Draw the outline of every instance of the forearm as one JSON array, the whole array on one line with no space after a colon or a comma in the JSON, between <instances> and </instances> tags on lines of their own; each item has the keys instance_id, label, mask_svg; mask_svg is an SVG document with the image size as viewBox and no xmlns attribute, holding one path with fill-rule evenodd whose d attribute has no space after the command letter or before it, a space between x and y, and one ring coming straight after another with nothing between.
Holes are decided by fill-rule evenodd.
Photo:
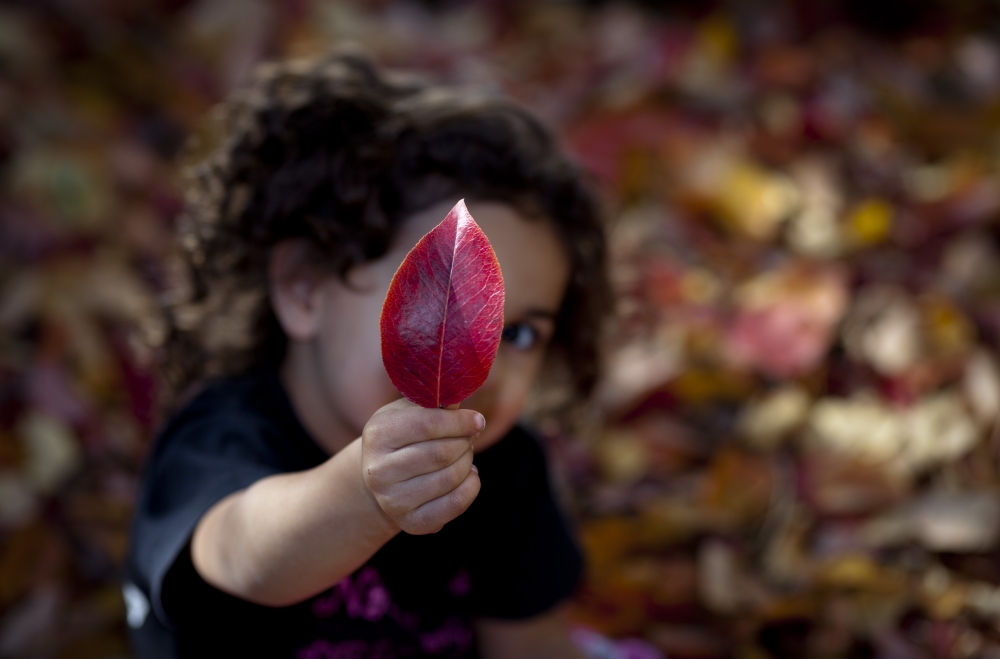
<instances>
[{"instance_id":1,"label":"forearm","mask_svg":"<svg viewBox=\"0 0 1000 659\"><path fill-rule=\"evenodd\" d=\"M294 603L323 590L354 571L399 531L398 527L387 517L366 487L362 478L360 441L354 441L320 466L308 471L269 477L219 502L202 519L195 531L192 543L192 557L195 567L206 581L231 594L262 604L276 606Z\"/></svg>"}]
</instances>

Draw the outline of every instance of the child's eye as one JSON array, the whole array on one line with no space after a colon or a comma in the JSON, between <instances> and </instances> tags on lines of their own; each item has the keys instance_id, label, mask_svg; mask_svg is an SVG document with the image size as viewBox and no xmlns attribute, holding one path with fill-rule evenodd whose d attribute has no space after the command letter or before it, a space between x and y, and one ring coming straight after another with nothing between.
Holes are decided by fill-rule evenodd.
<instances>
[{"instance_id":1,"label":"child's eye","mask_svg":"<svg viewBox=\"0 0 1000 659\"><path fill-rule=\"evenodd\" d=\"M536 344L538 338L536 330L530 325L522 323L505 326L501 334L502 339L510 342L516 350L528 350Z\"/></svg>"}]
</instances>

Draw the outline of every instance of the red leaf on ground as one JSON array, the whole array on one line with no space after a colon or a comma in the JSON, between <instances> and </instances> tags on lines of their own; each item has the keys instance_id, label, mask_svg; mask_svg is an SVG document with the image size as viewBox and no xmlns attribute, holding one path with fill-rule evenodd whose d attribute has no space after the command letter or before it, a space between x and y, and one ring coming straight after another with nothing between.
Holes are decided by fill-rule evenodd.
<instances>
[{"instance_id":1,"label":"red leaf on ground","mask_svg":"<svg viewBox=\"0 0 1000 659\"><path fill-rule=\"evenodd\" d=\"M502 276L497 259L487 238L468 212L464 200L460 200L442 222L424 236L408 254L393 277L380 317L382 359L391 381L404 397L424 407L445 407L465 400L486 381L498 348L503 326L504 289Z\"/></svg>"}]
</instances>

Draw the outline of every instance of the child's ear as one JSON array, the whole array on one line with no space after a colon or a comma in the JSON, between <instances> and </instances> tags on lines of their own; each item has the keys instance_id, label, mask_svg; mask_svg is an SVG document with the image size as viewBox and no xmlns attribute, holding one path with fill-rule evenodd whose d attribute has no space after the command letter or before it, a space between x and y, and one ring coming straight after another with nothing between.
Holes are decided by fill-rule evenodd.
<instances>
[{"instance_id":1,"label":"child's ear","mask_svg":"<svg viewBox=\"0 0 1000 659\"><path fill-rule=\"evenodd\" d=\"M289 239L279 243L272 248L269 260L268 278L270 299L273 310L287 337L292 340L306 341L315 337L319 333L324 277L308 264L308 245L303 240Z\"/></svg>"}]
</instances>

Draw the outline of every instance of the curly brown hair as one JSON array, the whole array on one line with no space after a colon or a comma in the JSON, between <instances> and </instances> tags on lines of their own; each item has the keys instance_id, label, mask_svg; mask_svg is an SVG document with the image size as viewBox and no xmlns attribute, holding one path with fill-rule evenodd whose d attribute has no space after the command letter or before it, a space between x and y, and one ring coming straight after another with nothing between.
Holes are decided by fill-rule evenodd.
<instances>
[{"instance_id":1,"label":"curly brown hair","mask_svg":"<svg viewBox=\"0 0 1000 659\"><path fill-rule=\"evenodd\" d=\"M465 93L425 83L415 77L378 69L363 55L341 53L318 60L266 64L220 108L221 143L188 176L185 211L180 221L180 280L168 303L164 372L169 399L208 376L236 373L258 365L277 366L285 355L286 338L267 300L267 266L270 249L285 238L305 238L315 256L311 261L343 277L353 266L383 256L405 218L442 201L466 199L509 203L525 215L553 223L570 257L571 275L548 355L564 363L576 393L589 394L596 379L598 330L609 303L605 266L605 244L598 203L577 166L563 154L552 134L526 110L500 97Z\"/></svg>"}]
</instances>

